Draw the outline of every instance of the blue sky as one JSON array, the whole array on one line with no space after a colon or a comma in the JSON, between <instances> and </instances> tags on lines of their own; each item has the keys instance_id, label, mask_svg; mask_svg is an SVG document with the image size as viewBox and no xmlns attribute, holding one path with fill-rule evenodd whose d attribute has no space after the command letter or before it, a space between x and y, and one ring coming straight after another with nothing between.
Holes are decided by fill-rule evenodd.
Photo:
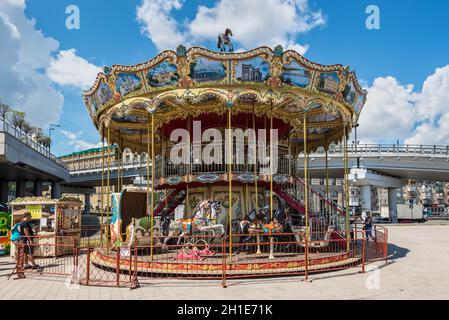
<instances>
[{"instance_id":1,"label":"blue sky","mask_svg":"<svg viewBox=\"0 0 449 320\"><path fill-rule=\"evenodd\" d=\"M21 0L0 0L0 24L0 28L7 26L5 16L22 33L41 30L44 38L53 38L59 44L46 48L48 61L36 65L34 77L47 76L54 103L61 103L61 108L55 108L55 120L63 128L53 134L54 139L53 152L58 155L99 143L99 137L82 102L81 91L86 88L86 77L105 65L138 63L152 59L161 49L175 49L175 38L189 45L201 45L214 49L215 39L214 30L223 26L232 28L237 48L249 49L262 43L272 46L279 42L286 47L304 49L306 58L324 64L341 63L352 67L365 87L369 90L369 101L362 116L360 130L363 141L392 142L398 140L416 144L430 138L438 144L449 144L449 139L444 120L449 118L449 93L441 88L449 85L449 45L447 40L449 1L441 0L428 1L384 0L369 1L353 0L267 0L247 0L223 0L211 1L189 0L129 0L125 1L87 0L28 0L24 6ZM58 59L64 62L61 53L75 49L70 57L86 67L85 78L77 79L76 70L67 76L56 68ZM81 30L68 30L65 26L67 5L76 5L80 8ZM380 30L367 30L365 9L372 3L380 8ZM3 99L12 105L20 103L28 114L36 115L36 108L5 92ZM18 15L21 9L27 20L35 19L35 26L23 27L24 23ZM230 9L237 13L235 18L225 14ZM7 6L23 5L14 11ZM48 124L43 118L41 125L45 128ZM207 8L207 13L202 12L199 6ZM35 50L41 50L37 40ZM296 21L302 21L303 25L297 26ZM0 99L3 94L0 82ZM277 6L283 10L271 10Z\"/></svg>"}]
</instances>

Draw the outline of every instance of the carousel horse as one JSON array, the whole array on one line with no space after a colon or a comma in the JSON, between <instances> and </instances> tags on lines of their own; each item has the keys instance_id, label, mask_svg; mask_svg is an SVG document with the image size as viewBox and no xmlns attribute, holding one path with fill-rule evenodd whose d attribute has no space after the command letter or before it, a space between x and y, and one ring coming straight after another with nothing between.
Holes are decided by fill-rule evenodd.
<instances>
[{"instance_id":1,"label":"carousel horse","mask_svg":"<svg viewBox=\"0 0 449 320\"><path fill-rule=\"evenodd\" d=\"M226 47L230 48L229 49L229 52L233 52L234 50L231 38L233 35L231 29L227 28L225 31L225 33L219 35L218 38L217 48L220 49L221 52L226 52Z\"/></svg>"},{"instance_id":2,"label":"carousel horse","mask_svg":"<svg viewBox=\"0 0 449 320\"><path fill-rule=\"evenodd\" d=\"M239 253L242 247L242 245L252 241L255 237L257 239L258 247L258 252L261 252L259 242L260 244L260 235L263 231L264 224L266 219L266 209L261 208L258 212L254 209L249 212L239 223L237 233L241 235L239 239L239 246L236 251L236 253Z\"/></svg>"},{"instance_id":3,"label":"carousel horse","mask_svg":"<svg viewBox=\"0 0 449 320\"><path fill-rule=\"evenodd\" d=\"M217 201L202 200L195 208L194 213L191 219L183 219L171 221L168 230L168 236L164 239L163 246L163 250L166 250L167 243L173 236L178 238L177 244L179 245L183 237L196 234L205 234L211 232L214 236L217 230L221 230L221 235L225 235L224 226L221 224L215 224L214 221L217 221L218 217L221 213L221 203Z\"/></svg>"}]
</instances>

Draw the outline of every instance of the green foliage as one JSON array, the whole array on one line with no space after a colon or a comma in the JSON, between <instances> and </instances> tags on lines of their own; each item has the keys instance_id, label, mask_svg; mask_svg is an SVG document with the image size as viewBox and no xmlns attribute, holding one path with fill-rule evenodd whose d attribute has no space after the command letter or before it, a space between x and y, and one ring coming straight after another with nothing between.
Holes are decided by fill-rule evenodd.
<instances>
[{"instance_id":1,"label":"green foliage","mask_svg":"<svg viewBox=\"0 0 449 320\"><path fill-rule=\"evenodd\" d=\"M151 223L151 218L147 216L141 219L140 218L139 225L140 227L146 230L150 230L152 226ZM153 227L154 225L154 220L153 222Z\"/></svg>"},{"instance_id":2,"label":"green foliage","mask_svg":"<svg viewBox=\"0 0 449 320\"><path fill-rule=\"evenodd\" d=\"M11 227L11 214L4 212L0 212L0 236L6 236Z\"/></svg>"}]
</instances>

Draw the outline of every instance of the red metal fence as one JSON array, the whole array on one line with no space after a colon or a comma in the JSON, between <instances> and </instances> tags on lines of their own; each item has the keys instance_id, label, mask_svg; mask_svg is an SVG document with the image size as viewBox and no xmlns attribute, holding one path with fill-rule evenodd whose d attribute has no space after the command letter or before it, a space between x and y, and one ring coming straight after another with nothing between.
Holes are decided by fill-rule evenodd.
<instances>
[{"instance_id":1,"label":"red metal fence","mask_svg":"<svg viewBox=\"0 0 449 320\"><path fill-rule=\"evenodd\" d=\"M16 273L25 275L31 273L66 276L72 283L95 286L109 286L137 288L140 281L165 278L202 279L219 279L225 288L227 279L238 279L273 276L302 275L307 279L310 274L318 272L332 271L351 268L360 268L364 273L366 264L375 261L387 260L388 250L388 233L385 227L375 226L370 237L362 230L352 230L349 234L333 231L320 236L309 233L309 237L303 232L255 236L235 235L229 237L197 235L181 238L155 237L143 239L131 246L116 246L101 244L89 245L55 237L53 241L43 242L39 240L29 245L22 243L17 244L17 260ZM29 251L33 252L35 262L43 269L28 268L26 258Z\"/></svg>"}]
</instances>

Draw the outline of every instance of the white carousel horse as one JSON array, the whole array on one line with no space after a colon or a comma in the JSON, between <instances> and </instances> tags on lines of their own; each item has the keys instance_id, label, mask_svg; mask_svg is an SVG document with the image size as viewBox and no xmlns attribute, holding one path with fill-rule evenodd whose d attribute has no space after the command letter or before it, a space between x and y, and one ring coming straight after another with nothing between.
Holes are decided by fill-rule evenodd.
<instances>
[{"instance_id":1,"label":"white carousel horse","mask_svg":"<svg viewBox=\"0 0 449 320\"><path fill-rule=\"evenodd\" d=\"M220 49L221 52L226 52L226 46L229 47L229 52L233 52L234 50L231 38L233 35L231 29L227 28L225 31L225 33L219 35L218 37L218 41L217 45L218 49Z\"/></svg>"},{"instance_id":2,"label":"white carousel horse","mask_svg":"<svg viewBox=\"0 0 449 320\"><path fill-rule=\"evenodd\" d=\"M196 206L195 213L191 219L183 219L172 221L169 227L169 235L164 239L163 248L165 251L168 240L177 236L178 238L177 244L179 245L183 237L197 233L204 234L211 232L214 236L219 229L224 236L224 226L221 224L217 224L213 223L218 217L221 212L220 208L221 204L216 201L203 200Z\"/></svg>"}]
</instances>

